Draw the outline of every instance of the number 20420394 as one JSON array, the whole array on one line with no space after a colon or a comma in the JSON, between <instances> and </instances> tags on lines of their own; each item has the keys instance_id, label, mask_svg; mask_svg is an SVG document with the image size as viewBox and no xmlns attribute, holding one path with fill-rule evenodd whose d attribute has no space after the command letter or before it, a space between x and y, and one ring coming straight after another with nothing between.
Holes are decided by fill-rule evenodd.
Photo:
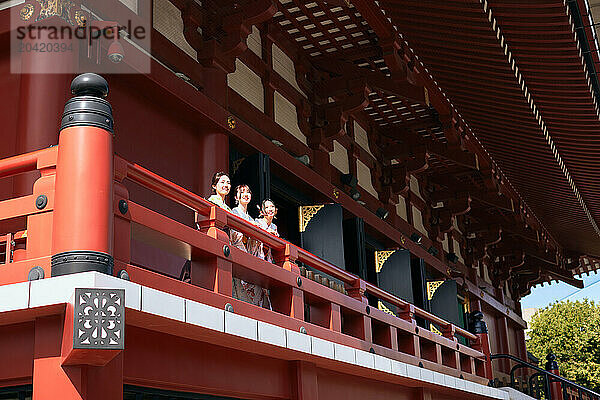
<instances>
[{"instance_id":1,"label":"number 20420394","mask_svg":"<svg viewBox=\"0 0 600 400\"><path fill-rule=\"evenodd\" d=\"M73 52L73 45L65 43L57 43L49 42L47 43L19 43L18 51L28 53L32 52L49 53L55 52L54 53Z\"/></svg>"}]
</instances>

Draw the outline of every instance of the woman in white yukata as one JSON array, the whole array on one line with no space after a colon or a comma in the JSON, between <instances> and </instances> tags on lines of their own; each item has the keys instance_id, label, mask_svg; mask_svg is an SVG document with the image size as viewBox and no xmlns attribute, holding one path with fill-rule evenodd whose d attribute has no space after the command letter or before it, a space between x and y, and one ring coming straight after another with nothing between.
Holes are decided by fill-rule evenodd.
<instances>
[{"instance_id":1,"label":"woman in white yukata","mask_svg":"<svg viewBox=\"0 0 600 400\"><path fill-rule=\"evenodd\" d=\"M260 210L260 214L261 218L256 219L256 224L261 228L274 235L279 237L279 234L277 230L277 226L273 222L274 217L275 219L277 213L277 209L274 203L271 199L265 199L262 203ZM263 245L263 252L265 261L273 262L272 253L271 249L268 247Z\"/></svg>"}]
</instances>

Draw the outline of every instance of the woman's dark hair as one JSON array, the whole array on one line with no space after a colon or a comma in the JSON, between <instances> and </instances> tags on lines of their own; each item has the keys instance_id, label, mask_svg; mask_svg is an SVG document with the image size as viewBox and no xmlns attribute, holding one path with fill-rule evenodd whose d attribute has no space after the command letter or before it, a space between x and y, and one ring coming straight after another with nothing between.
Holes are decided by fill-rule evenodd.
<instances>
[{"instance_id":1,"label":"woman's dark hair","mask_svg":"<svg viewBox=\"0 0 600 400\"><path fill-rule=\"evenodd\" d=\"M215 187L219 181L221 177L225 176L229 177L227 176L229 175L224 172L220 171L218 172L217 172L213 175L211 183L211 194L216 194L216 190Z\"/></svg>"},{"instance_id":2,"label":"woman's dark hair","mask_svg":"<svg viewBox=\"0 0 600 400\"><path fill-rule=\"evenodd\" d=\"M238 198L240 194L243 189L247 189L247 190L252 196L252 192L250 187L246 184L241 184L237 186L235 190L235 191L236 194L235 199L237 205L239 203Z\"/></svg>"}]
</instances>

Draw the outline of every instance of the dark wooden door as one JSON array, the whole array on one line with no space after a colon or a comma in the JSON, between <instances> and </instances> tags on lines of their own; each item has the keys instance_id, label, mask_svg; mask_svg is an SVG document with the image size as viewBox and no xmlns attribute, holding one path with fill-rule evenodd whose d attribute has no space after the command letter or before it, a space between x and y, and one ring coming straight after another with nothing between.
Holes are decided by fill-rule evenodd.
<instances>
[{"instance_id":1,"label":"dark wooden door","mask_svg":"<svg viewBox=\"0 0 600 400\"><path fill-rule=\"evenodd\" d=\"M453 280L446 280L437 287L433 292L430 300L431 312L435 315L458 326L462 326L463 325L461 316L459 314L459 304L457 294L457 283Z\"/></svg>"},{"instance_id":2,"label":"dark wooden door","mask_svg":"<svg viewBox=\"0 0 600 400\"><path fill-rule=\"evenodd\" d=\"M357 275L364 280L368 280L366 248L366 240L364 226L364 222L362 218L354 217L343 221L344 247L344 253L346 264L346 270Z\"/></svg>"},{"instance_id":3,"label":"dark wooden door","mask_svg":"<svg viewBox=\"0 0 600 400\"><path fill-rule=\"evenodd\" d=\"M393 250L379 251L375 253L376 261L377 283L380 288L408 302L414 303L410 251L403 249ZM398 311L396 307L386 302L381 302L379 308L392 313L398 316Z\"/></svg>"},{"instance_id":4,"label":"dark wooden door","mask_svg":"<svg viewBox=\"0 0 600 400\"><path fill-rule=\"evenodd\" d=\"M338 204L323 204L321 205L303 206L299 207L299 226L301 241L301 247L331 263L342 269L345 269L344 244L342 220L342 207Z\"/></svg>"}]
</instances>

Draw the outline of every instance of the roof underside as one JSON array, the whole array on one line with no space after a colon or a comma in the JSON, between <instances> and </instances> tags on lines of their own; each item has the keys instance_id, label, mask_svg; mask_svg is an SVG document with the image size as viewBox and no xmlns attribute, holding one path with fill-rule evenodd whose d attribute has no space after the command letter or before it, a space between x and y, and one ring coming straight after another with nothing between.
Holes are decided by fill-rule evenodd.
<instances>
[{"instance_id":1,"label":"roof underside","mask_svg":"<svg viewBox=\"0 0 600 400\"><path fill-rule=\"evenodd\" d=\"M368 87L365 105L359 115L373 128L373 139L379 148L378 161L395 164L425 179L426 200L435 208L426 219L432 234L439 239L449 228L444 212L454 214L470 264L485 262L500 280L510 277L520 281L520 293L532 284L559 277L571 283L570 274L600 268L600 232L596 221L600 220L600 191L593 184L600 171L600 121L594 91L599 91L595 75L590 74L598 60L597 47L584 0L397 0L279 0L270 33L297 50L303 63L310 63L312 75L299 75L320 104L357 98L362 102L363 86ZM405 177L392 171L392 191ZM458 198L465 192L469 193L468 212ZM427 149L425 169L420 167L423 148Z\"/></svg>"},{"instance_id":2,"label":"roof underside","mask_svg":"<svg viewBox=\"0 0 600 400\"><path fill-rule=\"evenodd\" d=\"M410 0L382 0L379 4L475 134L494 161L498 164L513 186L560 244L575 251L595 255L600 254L600 241L598 237L596 222L600 216L600 189L597 185L600 169L600 122L591 83L579 46L568 5L558 0L491 0L484 2L473 0L414 1Z\"/></svg>"}]
</instances>

